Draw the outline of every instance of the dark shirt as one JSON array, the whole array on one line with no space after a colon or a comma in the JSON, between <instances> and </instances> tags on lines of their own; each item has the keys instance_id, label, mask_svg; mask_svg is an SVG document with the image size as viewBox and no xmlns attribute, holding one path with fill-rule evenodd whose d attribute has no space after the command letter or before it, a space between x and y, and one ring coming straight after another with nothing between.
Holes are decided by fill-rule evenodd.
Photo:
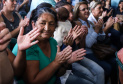
<instances>
[{"instance_id":1,"label":"dark shirt","mask_svg":"<svg viewBox=\"0 0 123 84\"><path fill-rule=\"evenodd\" d=\"M117 14L119 14L123 15L123 12L120 12L119 8L116 8L114 12L113 18L114 16L115 18Z\"/></svg>"},{"instance_id":2,"label":"dark shirt","mask_svg":"<svg viewBox=\"0 0 123 84\"><path fill-rule=\"evenodd\" d=\"M20 19L18 15L14 12L13 11L14 21L13 22L9 21L2 13L2 17L6 25L6 28L8 28L10 32L17 28L19 25ZM14 37L17 38L17 37L18 36Z\"/></svg>"}]
</instances>

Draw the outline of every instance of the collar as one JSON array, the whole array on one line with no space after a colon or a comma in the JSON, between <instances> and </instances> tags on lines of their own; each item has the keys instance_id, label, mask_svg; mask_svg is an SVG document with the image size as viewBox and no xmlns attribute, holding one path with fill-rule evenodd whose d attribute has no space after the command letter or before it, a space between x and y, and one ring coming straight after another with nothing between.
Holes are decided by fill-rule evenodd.
<instances>
[{"instance_id":1,"label":"collar","mask_svg":"<svg viewBox=\"0 0 123 84\"><path fill-rule=\"evenodd\" d=\"M93 21L95 21L97 24L97 21L95 17L94 17L92 13L89 15L92 17Z\"/></svg>"}]
</instances>

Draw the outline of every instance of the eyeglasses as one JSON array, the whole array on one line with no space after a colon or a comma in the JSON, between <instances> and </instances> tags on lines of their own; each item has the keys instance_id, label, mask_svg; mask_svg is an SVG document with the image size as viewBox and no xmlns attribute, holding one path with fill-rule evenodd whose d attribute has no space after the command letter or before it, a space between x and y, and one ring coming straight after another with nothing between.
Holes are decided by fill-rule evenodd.
<instances>
[{"instance_id":1,"label":"eyeglasses","mask_svg":"<svg viewBox=\"0 0 123 84\"><path fill-rule=\"evenodd\" d=\"M85 9L81 9L80 11L84 11L89 9L87 8L83 8Z\"/></svg>"}]
</instances>

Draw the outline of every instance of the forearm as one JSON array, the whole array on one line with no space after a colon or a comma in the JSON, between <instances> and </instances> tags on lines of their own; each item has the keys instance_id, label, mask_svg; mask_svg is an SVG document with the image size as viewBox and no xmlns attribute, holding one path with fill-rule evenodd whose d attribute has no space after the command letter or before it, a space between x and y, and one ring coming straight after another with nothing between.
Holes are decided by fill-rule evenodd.
<instances>
[{"instance_id":1,"label":"forearm","mask_svg":"<svg viewBox=\"0 0 123 84\"><path fill-rule=\"evenodd\" d=\"M21 76L23 73L26 67L26 52L25 51L21 51L19 49L16 57L13 62L13 66L15 74L15 76Z\"/></svg>"},{"instance_id":2,"label":"forearm","mask_svg":"<svg viewBox=\"0 0 123 84\"><path fill-rule=\"evenodd\" d=\"M17 27L17 28L10 32L12 36L13 39L17 34L18 36L19 30L20 32L20 27Z\"/></svg>"},{"instance_id":3,"label":"forearm","mask_svg":"<svg viewBox=\"0 0 123 84\"><path fill-rule=\"evenodd\" d=\"M48 66L43 69L38 73L36 74L38 75L34 76L32 80L28 81L29 84L46 84L49 80L56 72L61 66L61 64L60 66L57 62L56 64L53 60L53 62L48 65ZM45 78L45 79L44 80L44 78Z\"/></svg>"},{"instance_id":4,"label":"forearm","mask_svg":"<svg viewBox=\"0 0 123 84\"><path fill-rule=\"evenodd\" d=\"M109 28L107 27L106 26L103 30L105 33L106 35L109 31Z\"/></svg>"}]
</instances>

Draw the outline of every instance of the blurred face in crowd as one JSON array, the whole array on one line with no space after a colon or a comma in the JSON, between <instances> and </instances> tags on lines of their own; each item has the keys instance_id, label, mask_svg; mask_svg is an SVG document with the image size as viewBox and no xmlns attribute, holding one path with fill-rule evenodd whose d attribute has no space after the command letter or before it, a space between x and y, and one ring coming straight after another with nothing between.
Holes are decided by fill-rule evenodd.
<instances>
[{"instance_id":1,"label":"blurred face in crowd","mask_svg":"<svg viewBox=\"0 0 123 84\"><path fill-rule=\"evenodd\" d=\"M73 16L72 7L71 5L66 5L62 6L65 7L69 12L69 16L68 20L72 21L73 20Z\"/></svg>"},{"instance_id":2,"label":"blurred face in crowd","mask_svg":"<svg viewBox=\"0 0 123 84\"><path fill-rule=\"evenodd\" d=\"M119 8L123 10L123 3L122 1L119 5Z\"/></svg>"},{"instance_id":3,"label":"blurred face in crowd","mask_svg":"<svg viewBox=\"0 0 123 84\"><path fill-rule=\"evenodd\" d=\"M103 5L99 4L93 9L92 10L92 15L93 13L94 17L98 17L99 18L102 14L103 11L102 6Z\"/></svg>"},{"instance_id":4,"label":"blurred face in crowd","mask_svg":"<svg viewBox=\"0 0 123 84\"><path fill-rule=\"evenodd\" d=\"M7 8L6 9L10 11L14 11L16 6L17 2L16 0L3 0L3 6Z\"/></svg>"},{"instance_id":5,"label":"blurred face in crowd","mask_svg":"<svg viewBox=\"0 0 123 84\"><path fill-rule=\"evenodd\" d=\"M35 24L34 23L34 22L31 23L34 24L35 27L32 28L35 28L36 27L40 29L40 31L41 31L39 36L37 38L39 41L43 39L43 40L48 39L52 36L55 30L56 25L55 20L53 15L49 13L44 13L41 15L40 16L37 20ZM32 25L32 26L33 26L34 25Z\"/></svg>"},{"instance_id":6,"label":"blurred face in crowd","mask_svg":"<svg viewBox=\"0 0 123 84\"><path fill-rule=\"evenodd\" d=\"M88 6L85 4L81 4L79 8L79 18L84 19L82 20L87 20L88 16L89 18L89 13Z\"/></svg>"}]
</instances>

